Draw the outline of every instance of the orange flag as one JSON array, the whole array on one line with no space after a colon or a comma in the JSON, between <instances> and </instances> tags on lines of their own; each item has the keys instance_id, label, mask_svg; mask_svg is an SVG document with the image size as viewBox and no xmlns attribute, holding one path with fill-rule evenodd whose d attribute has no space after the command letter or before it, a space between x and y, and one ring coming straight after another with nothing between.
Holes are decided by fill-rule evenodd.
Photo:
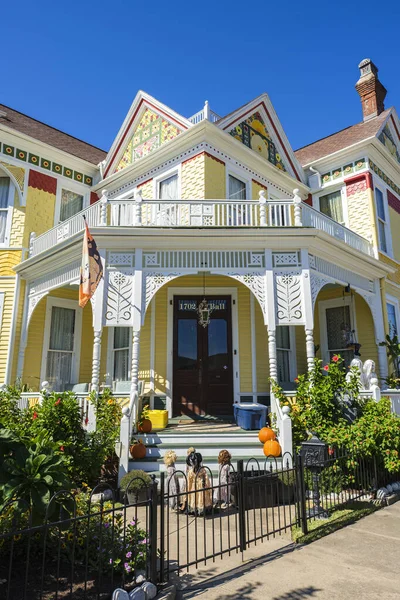
<instances>
[{"instance_id":1,"label":"orange flag","mask_svg":"<svg viewBox=\"0 0 400 600\"><path fill-rule=\"evenodd\" d=\"M83 308L94 294L103 275L103 268L100 256L94 239L90 233L85 219L85 229L83 242L82 261L80 272L79 301L79 306Z\"/></svg>"}]
</instances>

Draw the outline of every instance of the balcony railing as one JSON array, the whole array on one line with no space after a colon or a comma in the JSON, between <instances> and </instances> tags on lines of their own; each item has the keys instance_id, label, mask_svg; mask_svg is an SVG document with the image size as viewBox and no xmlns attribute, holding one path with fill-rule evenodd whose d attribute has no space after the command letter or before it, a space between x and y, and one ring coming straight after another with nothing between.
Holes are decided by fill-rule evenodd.
<instances>
[{"instance_id":1,"label":"balcony railing","mask_svg":"<svg viewBox=\"0 0 400 600\"><path fill-rule=\"evenodd\" d=\"M101 227L120 228L124 227L205 228L211 227L218 228L293 227L309 227L318 229L344 242L349 246L370 256L374 256L374 249L367 240L302 202L299 196L295 195L293 199L281 200L266 200L265 192L261 192L259 201L242 200L238 201L217 199L213 200L143 200L140 195L135 198L128 198L121 200L110 200L103 194L101 200L38 237L32 234L30 244L30 256L35 256L73 237L84 230L84 215L90 228Z\"/></svg>"}]
</instances>

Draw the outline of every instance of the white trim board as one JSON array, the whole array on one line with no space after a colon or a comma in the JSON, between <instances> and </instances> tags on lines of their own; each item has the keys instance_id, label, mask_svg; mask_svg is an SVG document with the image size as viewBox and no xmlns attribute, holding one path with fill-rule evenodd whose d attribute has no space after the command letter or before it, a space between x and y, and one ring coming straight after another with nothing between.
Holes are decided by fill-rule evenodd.
<instances>
[{"instance_id":1,"label":"white trim board","mask_svg":"<svg viewBox=\"0 0 400 600\"><path fill-rule=\"evenodd\" d=\"M173 370L173 299L175 295L201 295L205 292L202 287L168 287L167 310L167 367L166 390L166 406L168 411L169 417L172 417L172 411L173 407L172 400ZM239 402L240 388L240 367L239 358L240 354L239 347L238 324L238 300L237 287L209 287L207 291L211 295L218 295L231 296L232 302L231 312L232 328L232 353L233 375L233 393L234 403Z\"/></svg>"}]
</instances>

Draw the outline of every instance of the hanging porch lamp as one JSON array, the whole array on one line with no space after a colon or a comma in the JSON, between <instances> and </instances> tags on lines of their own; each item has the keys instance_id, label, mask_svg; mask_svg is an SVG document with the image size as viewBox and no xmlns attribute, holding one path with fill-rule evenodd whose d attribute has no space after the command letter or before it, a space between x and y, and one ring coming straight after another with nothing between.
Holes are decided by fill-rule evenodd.
<instances>
[{"instance_id":1,"label":"hanging porch lamp","mask_svg":"<svg viewBox=\"0 0 400 600\"><path fill-rule=\"evenodd\" d=\"M212 311L212 307L208 302L206 298L206 286L205 279L206 275L203 272L203 299L200 303L197 310L198 314L198 321L201 326L205 328L209 325L210 321L210 315Z\"/></svg>"}]
</instances>

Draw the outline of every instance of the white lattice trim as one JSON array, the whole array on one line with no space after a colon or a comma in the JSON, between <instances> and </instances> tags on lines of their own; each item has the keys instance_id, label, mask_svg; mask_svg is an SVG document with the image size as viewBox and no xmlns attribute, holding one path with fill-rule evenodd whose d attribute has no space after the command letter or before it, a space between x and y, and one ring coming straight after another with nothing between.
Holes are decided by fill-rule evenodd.
<instances>
[{"instance_id":1,"label":"white lattice trim","mask_svg":"<svg viewBox=\"0 0 400 600\"><path fill-rule=\"evenodd\" d=\"M265 275L258 272L251 272L244 274L234 273L230 272L225 274L235 279L246 286L254 295L259 303L265 319L266 316L266 309L265 286Z\"/></svg>"}]
</instances>

